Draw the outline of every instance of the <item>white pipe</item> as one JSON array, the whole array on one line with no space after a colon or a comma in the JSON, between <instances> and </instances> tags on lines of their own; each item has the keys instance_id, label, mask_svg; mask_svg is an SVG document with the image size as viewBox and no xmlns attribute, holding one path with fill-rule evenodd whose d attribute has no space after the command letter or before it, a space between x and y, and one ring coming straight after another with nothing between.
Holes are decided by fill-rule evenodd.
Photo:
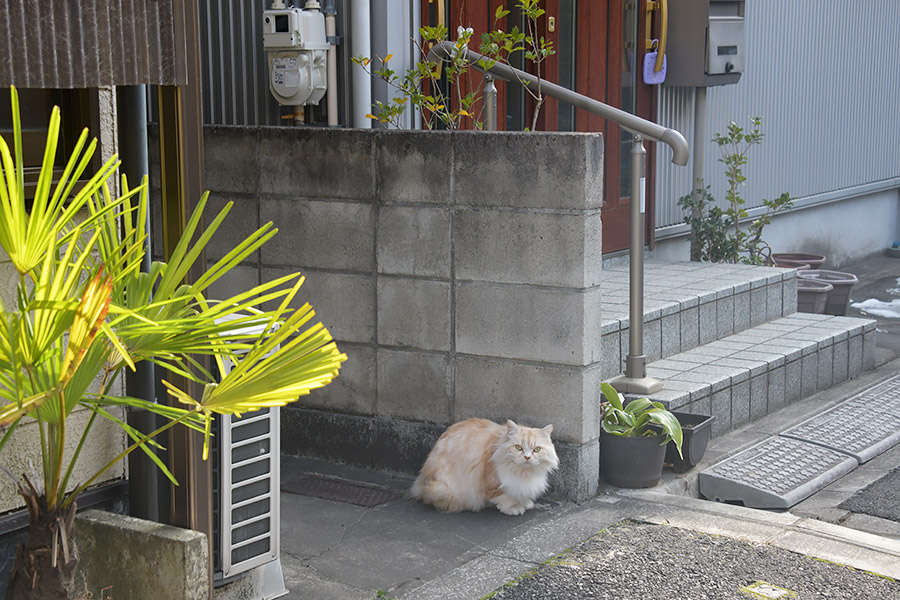
<instances>
[{"instance_id":1,"label":"white pipe","mask_svg":"<svg viewBox=\"0 0 900 600\"><path fill-rule=\"evenodd\" d=\"M326 105L328 124L329 127L334 127L338 125L338 98L337 81L336 46L331 44L327 53L327 80ZM332 39L336 36L335 14L326 14L325 20L326 36ZM359 68L357 65L352 66Z\"/></svg>"},{"instance_id":2,"label":"white pipe","mask_svg":"<svg viewBox=\"0 0 900 600\"><path fill-rule=\"evenodd\" d=\"M351 81L352 89L351 116L350 121L353 128L371 128L371 120L364 116L372 111L371 77L358 65L353 64L351 69L352 75ZM371 57L371 46L370 31L371 13L369 0L352 0L351 4L350 41L350 51L352 56L358 56Z\"/></svg>"}]
</instances>

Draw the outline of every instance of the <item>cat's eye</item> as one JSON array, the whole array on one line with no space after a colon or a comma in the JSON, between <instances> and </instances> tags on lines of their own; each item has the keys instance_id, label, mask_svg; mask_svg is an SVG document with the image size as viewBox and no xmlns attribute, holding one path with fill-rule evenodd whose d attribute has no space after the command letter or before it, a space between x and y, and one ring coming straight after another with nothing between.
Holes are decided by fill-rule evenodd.
<instances>
[{"instance_id":1,"label":"cat's eye","mask_svg":"<svg viewBox=\"0 0 900 600\"><path fill-rule=\"evenodd\" d=\"M541 451L541 447L539 446L537 446L533 448L533 452L535 452L536 453Z\"/></svg>"},{"instance_id":2,"label":"cat's eye","mask_svg":"<svg viewBox=\"0 0 900 600\"><path fill-rule=\"evenodd\" d=\"M515 448L516 450L521 452L523 449L524 448L520 445L515 445Z\"/></svg>"}]
</instances>

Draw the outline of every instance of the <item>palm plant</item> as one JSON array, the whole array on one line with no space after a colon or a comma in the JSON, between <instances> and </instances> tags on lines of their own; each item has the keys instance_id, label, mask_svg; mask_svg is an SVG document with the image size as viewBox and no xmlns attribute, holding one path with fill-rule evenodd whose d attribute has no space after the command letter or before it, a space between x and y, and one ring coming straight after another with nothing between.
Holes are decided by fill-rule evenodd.
<instances>
[{"instance_id":1,"label":"palm plant","mask_svg":"<svg viewBox=\"0 0 900 600\"><path fill-rule=\"evenodd\" d=\"M206 298L209 287L278 232L270 223L257 230L190 284L184 279L231 208L229 204L200 232L205 194L168 262L154 262L147 273L140 270L147 233L132 223L145 223L148 207L147 180L131 189L123 176L120 196L114 199L109 185L120 165L114 157L91 176L84 175L97 144L83 131L55 186L52 181L60 124L59 108L52 111L43 162L32 201L26 201L18 97L12 89L13 149L0 137L0 243L19 275L14 306L0 305L0 454L22 423L34 422L40 439L41 466L36 475L16 474L17 488L30 514L29 539L17 552L7 598L66 598L76 560L72 541L77 496L135 449L145 452L172 482L176 479L153 451L158 435L179 424L205 432L204 458L208 449L211 422L217 413L228 415L286 404L332 381L345 359L308 304L294 310L289 307L304 279L298 274L283 277L218 302ZM200 397L167 381L163 382L174 400L169 406L115 393L115 383L123 371L146 360L199 385ZM102 419L121 427L130 445L83 481L72 481L77 461ZM164 417L165 425L147 435L131 428L121 416L123 408L142 408ZM72 426L74 410L90 411L83 431ZM225 377L217 377L227 359L235 365ZM205 368L206 358L220 368Z\"/></svg>"}]
</instances>

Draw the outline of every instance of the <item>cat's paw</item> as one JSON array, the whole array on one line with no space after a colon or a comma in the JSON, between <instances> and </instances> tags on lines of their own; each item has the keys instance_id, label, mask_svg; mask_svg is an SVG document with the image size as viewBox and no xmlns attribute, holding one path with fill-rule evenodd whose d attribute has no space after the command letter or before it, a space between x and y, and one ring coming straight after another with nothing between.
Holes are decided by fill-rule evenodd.
<instances>
[{"instance_id":1,"label":"cat's paw","mask_svg":"<svg viewBox=\"0 0 900 600\"><path fill-rule=\"evenodd\" d=\"M513 516L519 516L523 514L527 509L526 507L520 504L516 503L517 504L505 505L498 505L498 508L502 513Z\"/></svg>"},{"instance_id":2,"label":"cat's paw","mask_svg":"<svg viewBox=\"0 0 900 600\"><path fill-rule=\"evenodd\" d=\"M525 510L530 510L534 508L535 507L535 503L531 500L526 500L526 501L523 505Z\"/></svg>"}]
</instances>

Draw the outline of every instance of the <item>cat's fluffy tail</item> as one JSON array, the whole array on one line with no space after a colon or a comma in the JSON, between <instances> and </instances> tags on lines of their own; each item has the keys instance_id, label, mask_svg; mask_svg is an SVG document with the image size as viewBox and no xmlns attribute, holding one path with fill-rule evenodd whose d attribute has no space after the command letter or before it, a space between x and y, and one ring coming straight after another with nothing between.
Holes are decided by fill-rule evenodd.
<instances>
[{"instance_id":1,"label":"cat's fluffy tail","mask_svg":"<svg viewBox=\"0 0 900 600\"><path fill-rule=\"evenodd\" d=\"M449 512L457 512L465 509L452 494L450 488L443 482L436 479L426 478L421 475L418 476L411 488L411 493L413 497L424 503L432 505L441 510Z\"/></svg>"}]
</instances>

